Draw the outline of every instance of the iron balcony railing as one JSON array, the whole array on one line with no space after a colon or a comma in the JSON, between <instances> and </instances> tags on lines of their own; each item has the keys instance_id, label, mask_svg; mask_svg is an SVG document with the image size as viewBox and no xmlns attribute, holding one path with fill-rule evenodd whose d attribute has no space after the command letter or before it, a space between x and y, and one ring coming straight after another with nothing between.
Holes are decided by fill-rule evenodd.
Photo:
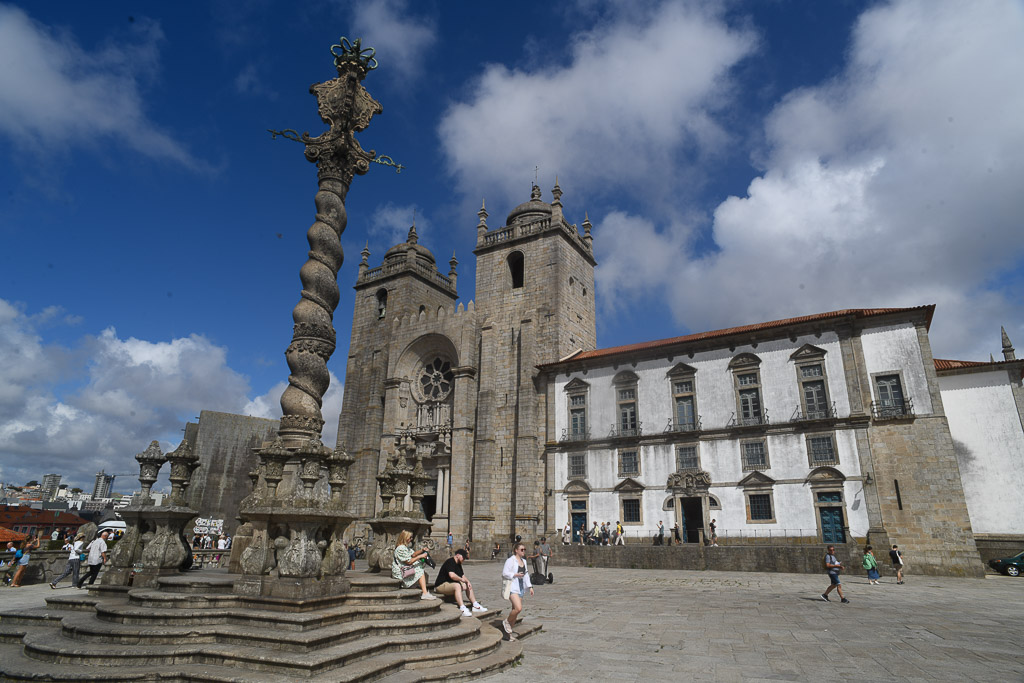
<instances>
[{"instance_id":1,"label":"iron balcony railing","mask_svg":"<svg viewBox=\"0 0 1024 683\"><path fill-rule=\"evenodd\" d=\"M590 439L590 434L589 430L572 430L564 427L561 433L560 441L565 442L586 441Z\"/></svg>"},{"instance_id":2,"label":"iron balcony railing","mask_svg":"<svg viewBox=\"0 0 1024 683\"><path fill-rule=\"evenodd\" d=\"M915 416L911 398L901 400L872 401L871 406L872 414L875 419L897 419Z\"/></svg>"},{"instance_id":3,"label":"iron balcony railing","mask_svg":"<svg viewBox=\"0 0 1024 683\"><path fill-rule=\"evenodd\" d=\"M696 432L701 430L701 416L698 415L695 420L681 421L675 418L670 418L664 431L667 433L674 432Z\"/></svg>"},{"instance_id":4,"label":"iron balcony railing","mask_svg":"<svg viewBox=\"0 0 1024 683\"><path fill-rule=\"evenodd\" d=\"M765 425L769 425L769 416L766 410L756 414L745 416L740 416L733 413L732 417L727 425L729 427L739 427Z\"/></svg>"},{"instance_id":5,"label":"iron balcony railing","mask_svg":"<svg viewBox=\"0 0 1024 683\"><path fill-rule=\"evenodd\" d=\"M837 413L834 401L831 405L825 408L809 409L805 411L801 405L797 405L791 421L808 421L832 419L837 418Z\"/></svg>"},{"instance_id":6,"label":"iron balcony railing","mask_svg":"<svg viewBox=\"0 0 1024 683\"><path fill-rule=\"evenodd\" d=\"M642 422L638 421L635 427L625 427L616 423L612 423L609 438L634 438L642 436Z\"/></svg>"},{"instance_id":7,"label":"iron balcony railing","mask_svg":"<svg viewBox=\"0 0 1024 683\"><path fill-rule=\"evenodd\" d=\"M838 455L830 440L830 446L816 446L812 445L810 448L811 459L813 466L830 465L834 465L838 464Z\"/></svg>"}]
</instances>

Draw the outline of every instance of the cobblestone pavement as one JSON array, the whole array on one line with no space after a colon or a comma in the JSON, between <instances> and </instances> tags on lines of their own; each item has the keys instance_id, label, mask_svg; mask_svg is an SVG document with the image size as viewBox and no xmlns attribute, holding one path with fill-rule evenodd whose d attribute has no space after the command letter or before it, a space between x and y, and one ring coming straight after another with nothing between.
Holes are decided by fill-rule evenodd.
<instances>
[{"instance_id":1,"label":"cobblestone pavement","mask_svg":"<svg viewBox=\"0 0 1024 683\"><path fill-rule=\"evenodd\" d=\"M521 681L876 681L1024 681L1024 578L957 579L909 576L903 586L886 576L881 586L871 586L861 574L843 578L844 591L852 603L841 605L834 591L829 604L817 597L829 584L825 575L572 568L553 567L556 583L535 588L535 597L527 599L523 616L543 623L543 632L523 640L523 664L493 678ZM469 575L492 607L500 604L500 565L467 565Z\"/></svg>"},{"instance_id":2,"label":"cobblestone pavement","mask_svg":"<svg viewBox=\"0 0 1024 683\"><path fill-rule=\"evenodd\" d=\"M1024 578L959 579L909 576L906 584L897 586L889 576L881 586L870 586L863 576L844 577L844 590L852 604L824 603L818 596L828 583L826 576L729 572L562 568L552 565L556 584L536 587L523 612L527 623L541 621L543 632L523 640L523 664L488 680L530 681L815 681L1024 681ZM465 567L480 599L486 606L507 609L500 597L500 562L469 561ZM0 590L0 610L40 607L53 591L44 584Z\"/></svg>"}]
</instances>

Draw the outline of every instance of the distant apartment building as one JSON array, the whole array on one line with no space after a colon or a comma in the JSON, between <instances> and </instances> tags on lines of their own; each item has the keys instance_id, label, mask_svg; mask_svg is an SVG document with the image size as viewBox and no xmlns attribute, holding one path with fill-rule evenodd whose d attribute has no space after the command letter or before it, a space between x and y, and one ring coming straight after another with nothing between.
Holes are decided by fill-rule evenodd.
<instances>
[{"instance_id":1,"label":"distant apartment building","mask_svg":"<svg viewBox=\"0 0 1024 683\"><path fill-rule=\"evenodd\" d=\"M110 497L111 489L114 478L114 475L107 475L103 469L96 474L94 487L92 495L92 499L102 499Z\"/></svg>"},{"instance_id":2,"label":"distant apartment building","mask_svg":"<svg viewBox=\"0 0 1024 683\"><path fill-rule=\"evenodd\" d=\"M59 474L52 473L44 475L42 486L44 500L51 502L54 498L63 476Z\"/></svg>"}]
</instances>

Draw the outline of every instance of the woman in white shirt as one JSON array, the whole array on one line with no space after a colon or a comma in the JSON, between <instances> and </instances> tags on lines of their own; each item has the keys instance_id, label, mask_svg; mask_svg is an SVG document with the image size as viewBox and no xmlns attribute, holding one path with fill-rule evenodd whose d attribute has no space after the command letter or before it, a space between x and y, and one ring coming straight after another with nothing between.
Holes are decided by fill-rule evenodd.
<instances>
[{"instance_id":1,"label":"woman in white shirt","mask_svg":"<svg viewBox=\"0 0 1024 683\"><path fill-rule=\"evenodd\" d=\"M510 640L514 641L518 637L512 630L523 608L523 598L527 589L532 597L534 593L525 561L525 545L518 541L514 546L512 555L505 563L502 570L503 586L503 597L507 597L511 603L511 609L506 620L502 620L502 625Z\"/></svg>"}]
</instances>

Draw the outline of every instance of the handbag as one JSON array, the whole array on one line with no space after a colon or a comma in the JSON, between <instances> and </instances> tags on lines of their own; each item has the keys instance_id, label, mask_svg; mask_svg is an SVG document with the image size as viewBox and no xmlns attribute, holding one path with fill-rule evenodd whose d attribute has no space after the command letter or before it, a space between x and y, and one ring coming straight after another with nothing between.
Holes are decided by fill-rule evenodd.
<instances>
[{"instance_id":1,"label":"handbag","mask_svg":"<svg viewBox=\"0 0 1024 683\"><path fill-rule=\"evenodd\" d=\"M511 592L512 580L503 578L502 591L502 598L507 600L510 596Z\"/></svg>"},{"instance_id":2,"label":"handbag","mask_svg":"<svg viewBox=\"0 0 1024 683\"><path fill-rule=\"evenodd\" d=\"M403 565L401 572L403 580L404 579L411 577L415 575L416 570L415 566L411 565Z\"/></svg>"}]
</instances>

